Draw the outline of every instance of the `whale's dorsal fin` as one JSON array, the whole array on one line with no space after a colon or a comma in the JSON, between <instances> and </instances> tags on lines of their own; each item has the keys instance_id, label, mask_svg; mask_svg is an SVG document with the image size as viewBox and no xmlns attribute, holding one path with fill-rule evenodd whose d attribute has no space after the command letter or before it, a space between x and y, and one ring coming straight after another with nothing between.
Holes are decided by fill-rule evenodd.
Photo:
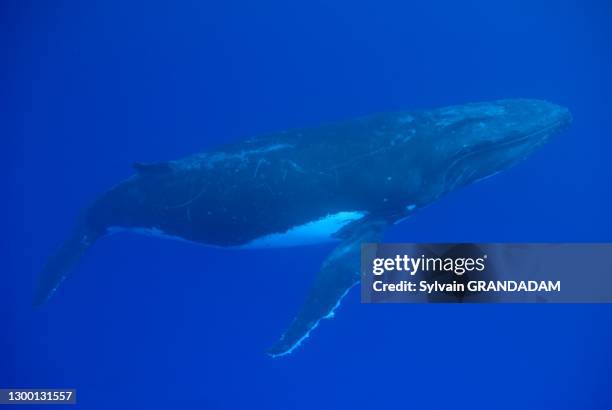
<instances>
[{"instance_id":1,"label":"whale's dorsal fin","mask_svg":"<svg viewBox=\"0 0 612 410\"><path fill-rule=\"evenodd\" d=\"M147 163L137 162L132 165L135 171L136 171L140 174L156 174L170 172L174 170L169 162L163 162Z\"/></svg>"},{"instance_id":2,"label":"whale's dorsal fin","mask_svg":"<svg viewBox=\"0 0 612 410\"><path fill-rule=\"evenodd\" d=\"M360 249L362 243L379 241L385 228L390 224L383 218L366 217L352 223L350 229L344 230L347 234L342 241L332 252L324 262L301 310L281 338L268 352L273 357L284 355L289 353L300 344L319 323L323 319L333 317L334 311L339 305L341 300L355 284L359 283L360 273Z\"/></svg>"}]
</instances>

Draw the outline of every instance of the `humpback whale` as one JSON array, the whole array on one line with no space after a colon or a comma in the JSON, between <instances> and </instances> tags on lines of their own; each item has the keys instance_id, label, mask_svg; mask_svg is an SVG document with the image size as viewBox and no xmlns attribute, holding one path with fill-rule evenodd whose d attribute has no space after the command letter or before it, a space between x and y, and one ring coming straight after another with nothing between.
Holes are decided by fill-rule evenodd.
<instances>
[{"instance_id":1,"label":"humpback whale","mask_svg":"<svg viewBox=\"0 0 612 410\"><path fill-rule=\"evenodd\" d=\"M452 106L428 110L385 113L322 126L275 133L234 143L178 160L134 164L135 174L100 196L77 220L73 233L43 267L35 297L35 305L47 301L90 246L101 237L120 230L128 230L221 247L282 247L334 241L338 244L323 263L302 307L282 336L268 352L273 356L288 354L303 341L322 319L332 317L341 300L359 280L360 243L379 241L386 228L402 220L446 193L504 170L528 156L571 122L569 109L546 101L529 99L511 99Z\"/></svg>"}]
</instances>

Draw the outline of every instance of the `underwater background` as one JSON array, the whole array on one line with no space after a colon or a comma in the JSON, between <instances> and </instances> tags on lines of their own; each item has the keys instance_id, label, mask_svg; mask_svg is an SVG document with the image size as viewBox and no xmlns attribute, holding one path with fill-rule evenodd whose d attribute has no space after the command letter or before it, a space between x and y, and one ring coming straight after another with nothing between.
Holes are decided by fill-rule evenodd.
<instances>
[{"instance_id":1,"label":"underwater background","mask_svg":"<svg viewBox=\"0 0 612 410\"><path fill-rule=\"evenodd\" d=\"M546 99L571 108L574 124L528 160L506 172L448 195L390 230L384 241L571 242L612 241L612 3L608 1L319 1L198 1L164 2L4 1L0 7L1 82L0 97L3 254L0 270L0 387L75 387L80 409L213 409L462 408L471 409L612 408L612 305L361 305L357 288L346 297L333 320L324 321L305 343L290 356L272 360L265 353L292 320L331 245L276 250L232 251L126 234L100 240L47 305L31 307L36 278L46 259L69 234L77 215L100 194L132 173L131 163L174 159L245 137L399 109L419 109L491 99L521 97Z\"/></svg>"}]
</instances>

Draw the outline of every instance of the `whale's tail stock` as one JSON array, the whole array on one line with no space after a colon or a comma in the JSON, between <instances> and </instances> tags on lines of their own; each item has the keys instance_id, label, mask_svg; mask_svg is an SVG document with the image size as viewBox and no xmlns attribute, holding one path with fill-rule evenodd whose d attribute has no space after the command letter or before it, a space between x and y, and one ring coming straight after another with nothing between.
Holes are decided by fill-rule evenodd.
<instances>
[{"instance_id":1,"label":"whale's tail stock","mask_svg":"<svg viewBox=\"0 0 612 410\"><path fill-rule=\"evenodd\" d=\"M88 227L84 217L77 224L71 237L63 243L57 251L48 259L39 276L38 283L33 303L36 305L40 305L46 302L52 295L69 273L76 265L84 254L102 234Z\"/></svg>"}]
</instances>

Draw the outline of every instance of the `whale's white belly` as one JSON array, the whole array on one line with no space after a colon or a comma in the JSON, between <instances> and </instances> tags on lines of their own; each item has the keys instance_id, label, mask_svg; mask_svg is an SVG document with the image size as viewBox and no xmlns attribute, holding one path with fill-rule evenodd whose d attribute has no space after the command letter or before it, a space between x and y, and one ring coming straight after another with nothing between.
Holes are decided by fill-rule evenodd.
<instances>
[{"instance_id":1,"label":"whale's white belly","mask_svg":"<svg viewBox=\"0 0 612 410\"><path fill-rule=\"evenodd\" d=\"M366 212L356 211L345 211L327 215L325 217L297 226L291 228L285 232L281 233L272 233L256 239L239 247L252 249L261 248L269 248L288 247L315 244L329 242L334 240L332 235L348 224L365 216Z\"/></svg>"},{"instance_id":2,"label":"whale's white belly","mask_svg":"<svg viewBox=\"0 0 612 410\"><path fill-rule=\"evenodd\" d=\"M255 239L247 243L233 248L245 249L276 248L310 245L335 241L332 235L348 224L364 217L367 212L357 211L344 211L333 214L330 214L316 220L305 223L305 224L293 227L284 232L272 233ZM178 236L167 234L158 227L142 228L127 228L116 226L108 228L107 233L111 234L126 231L142 234L159 238L177 240L187 242L193 242Z\"/></svg>"}]
</instances>

